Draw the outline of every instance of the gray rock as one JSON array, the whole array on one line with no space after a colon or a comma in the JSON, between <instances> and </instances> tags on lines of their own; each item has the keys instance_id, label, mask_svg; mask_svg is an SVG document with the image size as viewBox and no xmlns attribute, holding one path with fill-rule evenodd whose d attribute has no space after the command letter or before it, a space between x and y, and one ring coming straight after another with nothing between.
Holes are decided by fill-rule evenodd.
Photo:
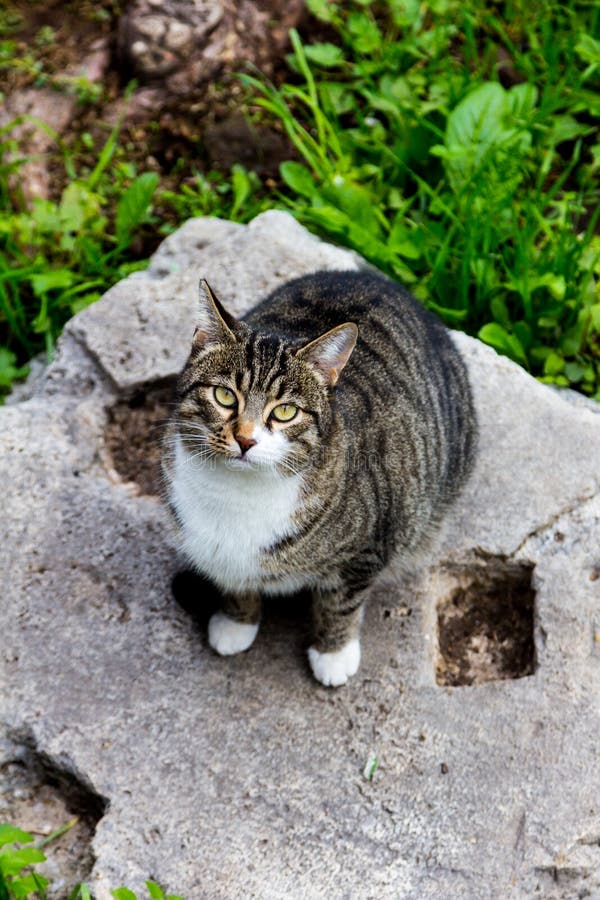
<instances>
[{"instance_id":1,"label":"gray rock","mask_svg":"<svg viewBox=\"0 0 600 900\"><path fill-rule=\"evenodd\" d=\"M289 45L289 29L298 26L306 15L304 0L271 0L267 3L257 3L250 0L133 0L127 7L118 23L117 46L122 62L133 69L142 83L160 84L161 109L165 108L182 97L190 96L226 74L233 74L249 64L270 76L277 61L282 58Z\"/></svg>"},{"instance_id":2,"label":"gray rock","mask_svg":"<svg viewBox=\"0 0 600 900\"><path fill-rule=\"evenodd\" d=\"M469 366L481 423L481 451L474 476L420 570L404 581L392 565L375 587L364 627L362 669L348 686L332 692L311 681L304 654L305 612L273 602L255 646L240 658L216 658L206 646L205 631L173 602L169 584L178 564L169 545L166 516L155 497L137 494L117 477L102 436L110 407L118 398L176 374L185 357L193 327L197 279L205 276L238 314L289 277L325 267L355 268L363 264L355 255L317 241L284 213L265 213L245 228L207 219L190 222L163 244L148 272L128 278L68 324L57 356L31 400L0 409L0 448L5 536L0 545L1 720L13 736L22 734L69 779L109 802L92 841L95 863L90 880L99 900L120 883L139 890L149 877L190 899L239 897L272 898L557 898L600 895L600 760L597 747L600 728L600 419L591 411L574 407L494 351L463 335L455 336ZM470 590L492 599L535 593L533 675L457 687L437 682L442 641L437 632L437 605L459 603Z\"/></svg>"},{"instance_id":3,"label":"gray rock","mask_svg":"<svg viewBox=\"0 0 600 900\"><path fill-rule=\"evenodd\" d=\"M223 7L218 0L173 0L158 4L150 0L137 0L128 9L119 22L119 45L121 53L128 58L138 74L150 78L163 76L178 68L196 47L202 47L223 16Z\"/></svg>"},{"instance_id":4,"label":"gray rock","mask_svg":"<svg viewBox=\"0 0 600 900\"><path fill-rule=\"evenodd\" d=\"M358 268L359 260L353 253L319 242L284 212L270 211L258 217L246 227L213 219L192 220L167 239L157 253L148 273L136 273L107 292L102 303L90 306L68 324L67 331L85 346L120 391L132 390L147 382L172 377L181 369L188 353L195 322L194 315L199 279L205 277L234 313L241 313L283 281L319 268ZM119 335L119 341L106 340L108 331Z\"/></svg>"}]
</instances>

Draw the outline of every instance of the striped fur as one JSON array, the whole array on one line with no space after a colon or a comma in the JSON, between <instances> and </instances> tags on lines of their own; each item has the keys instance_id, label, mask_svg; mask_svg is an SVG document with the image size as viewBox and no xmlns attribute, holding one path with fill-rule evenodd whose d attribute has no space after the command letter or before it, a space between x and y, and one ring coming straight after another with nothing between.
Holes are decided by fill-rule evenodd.
<instances>
[{"instance_id":1,"label":"striped fur","mask_svg":"<svg viewBox=\"0 0 600 900\"><path fill-rule=\"evenodd\" d=\"M444 326L395 282L369 272L321 272L288 282L236 323L210 294L203 299L199 334L178 383L176 408L165 445L164 468L167 498L180 528L181 544L193 564L223 589L223 611L234 623L257 624L260 614L259 593L288 593L307 586L313 592L314 639L309 656L316 677L325 684L341 684L358 668L358 637L365 591L395 552L408 560L421 549L462 486L472 467L477 429L466 369ZM350 360L342 359L331 385L326 381L331 359L319 359L320 342L314 351L306 345L345 322L357 324L359 338L353 351L349 329L338 331ZM248 555L232 577L206 548L215 530L221 530L220 553ZM247 454L265 458L254 470L240 460L236 437L242 424L261 440ZM293 422L281 426L264 416L282 398L303 410ZM232 413L215 407L211 392L218 383L229 387L240 400ZM281 479L291 488L281 492Z\"/></svg>"}]
</instances>

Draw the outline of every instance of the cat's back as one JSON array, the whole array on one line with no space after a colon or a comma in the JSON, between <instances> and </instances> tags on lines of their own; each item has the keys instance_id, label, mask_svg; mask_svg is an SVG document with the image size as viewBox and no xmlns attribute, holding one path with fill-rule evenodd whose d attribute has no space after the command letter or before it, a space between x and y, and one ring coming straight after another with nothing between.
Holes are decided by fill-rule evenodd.
<instances>
[{"instance_id":1,"label":"cat's back","mask_svg":"<svg viewBox=\"0 0 600 900\"><path fill-rule=\"evenodd\" d=\"M359 341L345 372L343 382L347 383L348 376L370 365L370 375L383 374L377 364L378 352L388 356L391 351L395 364L402 362L409 367L418 360L437 355L444 357L455 353L447 331L440 321L426 310L402 286L380 274L368 271L320 271L288 282L277 289L243 318L253 327L279 336L300 347L347 320L359 326Z\"/></svg>"},{"instance_id":2,"label":"cat's back","mask_svg":"<svg viewBox=\"0 0 600 900\"><path fill-rule=\"evenodd\" d=\"M300 347L343 322L354 322L360 331L357 344L337 387L337 404L353 438L356 451L371 458L385 458L387 467L404 476L408 469L421 484L428 480L439 485L441 500L451 500L464 481L472 466L477 430L471 391L465 365L445 326L400 285L384 276L370 271L321 271L289 282L277 289L244 318L254 328L277 335Z\"/></svg>"}]
</instances>

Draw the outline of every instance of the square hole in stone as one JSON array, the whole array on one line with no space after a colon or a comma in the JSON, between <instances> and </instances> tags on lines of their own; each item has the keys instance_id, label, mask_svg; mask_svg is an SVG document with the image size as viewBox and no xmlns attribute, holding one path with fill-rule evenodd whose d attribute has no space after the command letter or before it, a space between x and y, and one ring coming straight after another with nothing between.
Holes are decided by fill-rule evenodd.
<instances>
[{"instance_id":1,"label":"square hole in stone","mask_svg":"<svg viewBox=\"0 0 600 900\"><path fill-rule=\"evenodd\" d=\"M512 562L500 557L491 557L484 560L479 560L472 566L456 567L448 570L442 580L444 590L437 608L438 658L436 669L436 682L441 685L473 685L495 680L514 679L530 675L535 671L534 620L534 591L532 585L533 564Z\"/></svg>"},{"instance_id":2,"label":"square hole in stone","mask_svg":"<svg viewBox=\"0 0 600 900\"><path fill-rule=\"evenodd\" d=\"M124 481L133 482L138 486L140 493L151 495L160 493L160 474L161 440L168 417L173 407L173 383L170 381L146 386L127 399L122 399L109 408L104 437L110 465Z\"/></svg>"}]
</instances>

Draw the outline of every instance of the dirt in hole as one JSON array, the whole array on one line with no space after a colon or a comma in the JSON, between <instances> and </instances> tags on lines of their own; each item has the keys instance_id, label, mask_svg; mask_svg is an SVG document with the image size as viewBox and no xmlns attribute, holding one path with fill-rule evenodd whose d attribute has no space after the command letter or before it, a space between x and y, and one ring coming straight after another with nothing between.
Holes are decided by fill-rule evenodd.
<instances>
[{"instance_id":1,"label":"dirt in hole","mask_svg":"<svg viewBox=\"0 0 600 900\"><path fill-rule=\"evenodd\" d=\"M436 671L436 682L441 685L473 685L495 680L515 679L533 674L535 666L534 623L534 591L531 584L532 565L512 563L496 558L477 570L457 570L452 573L453 586L438 606L438 640L439 656Z\"/></svg>"},{"instance_id":2,"label":"dirt in hole","mask_svg":"<svg viewBox=\"0 0 600 900\"><path fill-rule=\"evenodd\" d=\"M107 808L107 801L95 793L65 769L35 751L30 744L1 739L0 744L0 821L5 821L30 833L46 857L46 862L36 865L35 872L50 880L46 895L49 900L65 900L77 884L88 877L94 864L91 843L97 824ZM66 825L70 825L63 834L43 845L45 839Z\"/></svg>"},{"instance_id":3,"label":"dirt in hole","mask_svg":"<svg viewBox=\"0 0 600 900\"><path fill-rule=\"evenodd\" d=\"M105 444L109 459L109 464L122 480L135 483L142 494L157 496L160 492L160 474L161 440L172 406L173 385L169 383L137 391L130 399L117 402L108 410L108 423L105 430Z\"/></svg>"}]
</instances>

